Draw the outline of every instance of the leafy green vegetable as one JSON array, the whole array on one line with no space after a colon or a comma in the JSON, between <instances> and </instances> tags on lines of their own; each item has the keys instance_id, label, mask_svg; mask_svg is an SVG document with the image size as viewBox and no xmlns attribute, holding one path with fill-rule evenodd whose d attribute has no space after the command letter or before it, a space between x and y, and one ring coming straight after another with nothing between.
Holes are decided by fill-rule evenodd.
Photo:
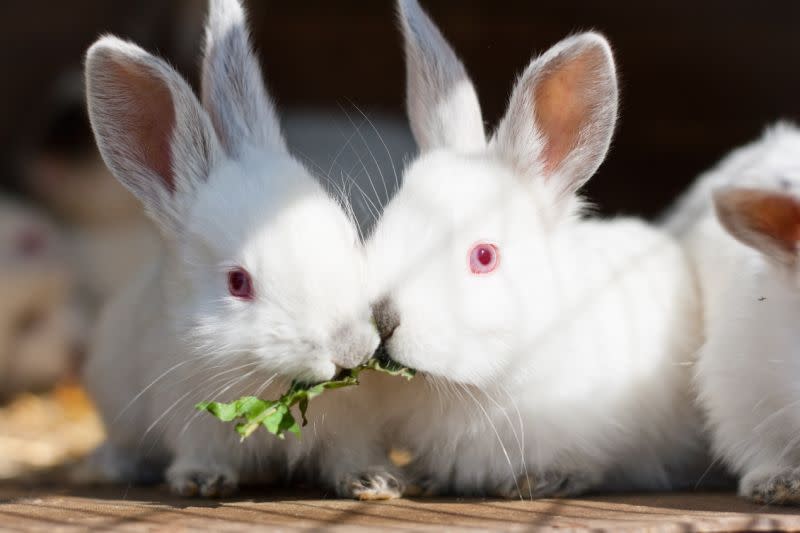
<instances>
[{"instance_id":1,"label":"leafy green vegetable","mask_svg":"<svg viewBox=\"0 0 800 533\"><path fill-rule=\"evenodd\" d=\"M253 396L243 397L231 403L211 402L203 402L196 405L196 409L209 412L224 422L238 421L236 429L243 441L261 426L283 440L287 431L299 437L301 433L301 428L290 409L297 404L302 420L302 427L307 424L306 414L309 401L321 394L326 390L358 385L358 376L364 370L372 370L409 379L414 377L415 371L387 358L372 358L364 364L343 372L331 380L315 384L293 382L288 391L276 400L264 400Z\"/></svg>"}]
</instances>

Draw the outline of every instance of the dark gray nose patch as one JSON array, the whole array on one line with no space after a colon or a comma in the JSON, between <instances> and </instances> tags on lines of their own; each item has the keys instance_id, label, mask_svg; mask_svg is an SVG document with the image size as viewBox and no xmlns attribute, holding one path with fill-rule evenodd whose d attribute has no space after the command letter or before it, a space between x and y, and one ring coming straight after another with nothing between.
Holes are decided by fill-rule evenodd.
<instances>
[{"instance_id":1,"label":"dark gray nose patch","mask_svg":"<svg viewBox=\"0 0 800 533\"><path fill-rule=\"evenodd\" d=\"M396 329L400 324L400 316L393 303L389 298L383 298L373 305L373 315L381 340L385 341L390 338Z\"/></svg>"}]
</instances>

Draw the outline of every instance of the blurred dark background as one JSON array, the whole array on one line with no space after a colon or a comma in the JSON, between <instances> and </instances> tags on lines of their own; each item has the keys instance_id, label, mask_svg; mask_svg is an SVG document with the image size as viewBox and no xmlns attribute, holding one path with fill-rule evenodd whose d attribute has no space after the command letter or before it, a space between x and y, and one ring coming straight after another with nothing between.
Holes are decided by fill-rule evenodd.
<instances>
[{"instance_id":1,"label":"blurred dark background","mask_svg":"<svg viewBox=\"0 0 800 533\"><path fill-rule=\"evenodd\" d=\"M797 119L800 114L800 44L797 39L800 22L800 1L704 1L677 0L658 2L563 0L556 2L477 0L431 0L422 2L460 54L477 85L486 121L492 126L503 111L514 78L532 57L568 34L582 29L596 29L606 34L615 48L622 81L622 115L613 150L587 191L603 211L654 215L662 209L699 173L732 148L754 138L769 123L780 118ZM166 56L194 81L196 77L204 2L197 0L156 1L152 0L76 0L61 3L41 0L8 0L0 8L0 30L4 43L0 65L6 74L0 88L0 143L6 186L22 178L14 160L37 144L68 151L80 143L91 144L81 111L52 111L57 84L66 71L79 69L82 53L99 34L113 31ZM403 110L404 71L392 1L312 0L294 2L258 0L248 2L257 45L269 87L281 107L328 107L400 114Z\"/></svg>"}]
</instances>

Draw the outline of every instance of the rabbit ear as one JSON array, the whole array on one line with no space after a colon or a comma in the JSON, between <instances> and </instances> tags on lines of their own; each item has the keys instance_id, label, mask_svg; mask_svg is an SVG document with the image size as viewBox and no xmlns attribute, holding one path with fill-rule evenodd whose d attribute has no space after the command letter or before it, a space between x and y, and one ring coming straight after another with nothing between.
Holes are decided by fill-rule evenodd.
<instances>
[{"instance_id":1,"label":"rabbit ear","mask_svg":"<svg viewBox=\"0 0 800 533\"><path fill-rule=\"evenodd\" d=\"M281 132L276 110L265 88L260 67L251 47L244 9L238 0L210 0L206 34L205 52L202 75L202 101L212 120L215 129L227 153L236 158L245 146L282 151L286 151L286 145Z\"/></svg>"},{"instance_id":2,"label":"rabbit ear","mask_svg":"<svg viewBox=\"0 0 800 533\"><path fill-rule=\"evenodd\" d=\"M617 80L612 52L605 38L596 33L586 33L563 40L531 63L518 81L512 93L508 109L498 128L493 142L502 155L512 163L519 172L528 177L542 176L558 180L566 192L574 192L592 176L602 162L609 147L617 117L618 99Z\"/></svg>"},{"instance_id":3,"label":"rabbit ear","mask_svg":"<svg viewBox=\"0 0 800 533\"><path fill-rule=\"evenodd\" d=\"M210 171L221 152L211 123L188 84L169 65L133 44L113 37L103 37L88 50L86 61L86 86L89 116L101 155L116 177L141 200L151 215L163 226L180 231L183 208L198 186L207 180Z\"/></svg>"},{"instance_id":4,"label":"rabbit ear","mask_svg":"<svg viewBox=\"0 0 800 533\"><path fill-rule=\"evenodd\" d=\"M717 217L724 228L739 241L761 252L770 258L780 263L792 267L797 262L798 242L800 242L800 200L787 194L764 190L731 187L717 190L712 194Z\"/></svg>"},{"instance_id":5,"label":"rabbit ear","mask_svg":"<svg viewBox=\"0 0 800 533\"><path fill-rule=\"evenodd\" d=\"M485 148L486 141L481 112L475 89L459 59L437 28L415 0L398 0L400 19L404 36L407 74L407 111L412 131L421 151L444 147L462 151L473 151Z\"/></svg>"}]
</instances>

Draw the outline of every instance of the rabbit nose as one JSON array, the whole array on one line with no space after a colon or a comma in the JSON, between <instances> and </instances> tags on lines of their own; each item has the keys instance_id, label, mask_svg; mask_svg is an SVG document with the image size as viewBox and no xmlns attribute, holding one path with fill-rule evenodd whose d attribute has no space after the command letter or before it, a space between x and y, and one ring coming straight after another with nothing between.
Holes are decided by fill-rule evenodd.
<instances>
[{"instance_id":1,"label":"rabbit nose","mask_svg":"<svg viewBox=\"0 0 800 533\"><path fill-rule=\"evenodd\" d=\"M338 367L345 368L352 368L365 362L373 353L379 342L378 336L372 327L367 322L362 326L359 324L349 324L338 329L334 334L332 338L331 355L332 362Z\"/></svg>"},{"instance_id":2,"label":"rabbit nose","mask_svg":"<svg viewBox=\"0 0 800 533\"><path fill-rule=\"evenodd\" d=\"M385 341L389 339L400 324L400 315L393 303L389 298L383 298L373 305L372 309L374 318L381 340Z\"/></svg>"}]
</instances>

